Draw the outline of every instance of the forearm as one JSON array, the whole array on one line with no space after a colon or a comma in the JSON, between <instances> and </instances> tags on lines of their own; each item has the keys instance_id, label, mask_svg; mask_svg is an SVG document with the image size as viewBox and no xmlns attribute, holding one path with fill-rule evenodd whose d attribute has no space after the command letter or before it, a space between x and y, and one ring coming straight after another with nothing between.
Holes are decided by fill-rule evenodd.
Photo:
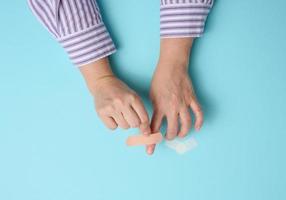
<instances>
[{"instance_id":1,"label":"forearm","mask_svg":"<svg viewBox=\"0 0 286 200\"><path fill-rule=\"evenodd\" d=\"M166 66L170 66L170 63L174 67L179 66L183 66L188 67L190 53L192 45L193 39L199 37L203 34L205 24L208 14L211 9L213 5L213 0L207 1L160 1L160 33L161 39L160 60L159 64L163 62Z\"/></svg>"}]
</instances>

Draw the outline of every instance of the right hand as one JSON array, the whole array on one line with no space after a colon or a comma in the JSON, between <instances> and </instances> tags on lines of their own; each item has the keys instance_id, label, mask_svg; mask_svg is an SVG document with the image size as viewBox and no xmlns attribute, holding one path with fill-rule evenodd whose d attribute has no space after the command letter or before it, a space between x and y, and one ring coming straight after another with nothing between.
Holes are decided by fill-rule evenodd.
<instances>
[{"instance_id":1,"label":"right hand","mask_svg":"<svg viewBox=\"0 0 286 200\"><path fill-rule=\"evenodd\" d=\"M147 111L146 111L143 103L138 95L125 84L114 76L107 76L97 81L93 89L93 94L95 103L95 107L98 114L101 119L107 127L113 130L119 127L125 129L138 127L143 134L149 134L150 132L149 119Z\"/></svg>"}]
</instances>

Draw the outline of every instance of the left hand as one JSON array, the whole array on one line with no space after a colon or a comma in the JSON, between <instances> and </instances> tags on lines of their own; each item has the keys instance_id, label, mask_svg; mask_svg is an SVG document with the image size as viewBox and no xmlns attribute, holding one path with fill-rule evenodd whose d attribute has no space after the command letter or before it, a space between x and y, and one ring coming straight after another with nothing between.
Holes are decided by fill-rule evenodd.
<instances>
[{"instance_id":1,"label":"left hand","mask_svg":"<svg viewBox=\"0 0 286 200\"><path fill-rule=\"evenodd\" d=\"M187 135L191 127L192 120L191 119L191 115L189 109L193 111L195 118L195 122L194 126L197 131L200 130L203 123L203 112L194 92L191 80L188 74L188 58L186 62L173 62L167 58L168 59L160 59L154 74L153 79L151 85L150 94L150 98L152 102L154 111L151 123L151 127L152 133L159 131L162 123L163 118L166 117L167 121L167 129L166 138L170 140L174 139L176 136L183 137ZM153 154L156 145L149 145L146 150L148 154Z\"/></svg>"}]
</instances>

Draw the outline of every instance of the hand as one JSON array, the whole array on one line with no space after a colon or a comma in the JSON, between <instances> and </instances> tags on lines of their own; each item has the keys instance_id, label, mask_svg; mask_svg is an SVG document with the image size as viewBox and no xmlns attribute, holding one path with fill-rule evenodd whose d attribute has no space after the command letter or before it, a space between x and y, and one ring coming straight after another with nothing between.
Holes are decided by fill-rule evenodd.
<instances>
[{"instance_id":1,"label":"hand","mask_svg":"<svg viewBox=\"0 0 286 200\"><path fill-rule=\"evenodd\" d=\"M115 77L111 76L99 80L94 90L94 98L96 110L99 116L107 127L114 130L118 126L123 129L134 128L139 127L142 133L149 134L150 132L148 115L140 98L137 94L121 81Z\"/></svg>"},{"instance_id":2,"label":"hand","mask_svg":"<svg viewBox=\"0 0 286 200\"><path fill-rule=\"evenodd\" d=\"M146 134L150 134L149 119L148 114L145 108L143 103L138 95L125 84L113 75L111 70L107 59L103 59L97 62L81 67L80 69L86 81L88 87L90 91L94 98L95 106L97 112L99 116L106 126L112 130L118 127L125 129L139 127L142 133Z\"/></svg>"},{"instance_id":3,"label":"hand","mask_svg":"<svg viewBox=\"0 0 286 200\"><path fill-rule=\"evenodd\" d=\"M151 123L151 127L152 133L159 131L164 117L167 119L167 129L166 138L170 140L174 139L176 136L183 137L187 135L191 127L191 116L189 108L191 108L195 116L195 128L197 131L201 128L203 121L203 114L201 108L195 95L191 81L188 74L189 53L188 46L185 42L186 38L179 41L172 40L171 44L166 41L162 41L164 48L163 52L161 51L159 62L155 71L151 85L150 94L150 98L152 102L154 111ZM147 153L151 155L154 151L155 145L149 145L147 148ZM172 45L178 46L181 42L184 44L182 48L178 48L178 52ZM172 49L169 52L168 49ZM179 121L180 123L180 129L179 126Z\"/></svg>"}]
</instances>

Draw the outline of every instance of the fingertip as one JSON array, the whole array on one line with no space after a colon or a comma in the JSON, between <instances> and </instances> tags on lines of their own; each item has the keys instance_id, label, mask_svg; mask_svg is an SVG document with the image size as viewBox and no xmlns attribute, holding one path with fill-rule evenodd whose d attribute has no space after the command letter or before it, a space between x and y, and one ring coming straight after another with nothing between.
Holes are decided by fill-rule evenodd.
<instances>
[{"instance_id":1,"label":"fingertip","mask_svg":"<svg viewBox=\"0 0 286 200\"><path fill-rule=\"evenodd\" d=\"M195 124L195 129L196 131L200 131L202 127L203 123L203 116L201 116L197 118Z\"/></svg>"},{"instance_id":2,"label":"fingertip","mask_svg":"<svg viewBox=\"0 0 286 200\"><path fill-rule=\"evenodd\" d=\"M125 130L126 130L130 128L131 128L129 124L125 125L125 124L120 127Z\"/></svg>"},{"instance_id":3,"label":"fingertip","mask_svg":"<svg viewBox=\"0 0 286 200\"><path fill-rule=\"evenodd\" d=\"M170 141L174 139L175 139L176 136L175 135L167 134L166 135L166 139Z\"/></svg>"},{"instance_id":4,"label":"fingertip","mask_svg":"<svg viewBox=\"0 0 286 200\"><path fill-rule=\"evenodd\" d=\"M194 114L196 119L195 122L195 129L196 131L200 131L201 128L203 123L203 112L201 108L201 107L198 102L194 102L194 103L190 105Z\"/></svg>"},{"instance_id":5,"label":"fingertip","mask_svg":"<svg viewBox=\"0 0 286 200\"><path fill-rule=\"evenodd\" d=\"M153 154L153 150L152 149L148 149L147 153L148 155L152 155Z\"/></svg>"},{"instance_id":6,"label":"fingertip","mask_svg":"<svg viewBox=\"0 0 286 200\"><path fill-rule=\"evenodd\" d=\"M187 133L183 133L181 131L178 135L178 137L183 138L187 135Z\"/></svg>"},{"instance_id":7,"label":"fingertip","mask_svg":"<svg viewBox=\"0 0 286 200\"><path fill-rule=\"evenodd\" d=\"M154 152L155 145L151 145L146 147L146 152L148 155L152 155Z\"/></svg>"},{"instance_id":8,"label":"fingertip","mask_svg":"<svg viewBox=\"0 0 286 200\"><path fill-rule=\"evenodd\" d=\"M116 130L118 126L116 125L117 126L108 127L109 129L113 131L114 130Z\"/></svg>"},{"instance_id":9,"label":"fingertip","mask_svg":"<svg viewBox=\"0 0 286 200\"><path fill-rule=\"evenodd\" d=\"M118 125L112 117L102 116L100 116L100 117L106 128L110 129L111 130L115 130L118 126Z\"/></svg>"},{"instance_id":10,"label":"fingertip","mask_svg":"<svg viewBox=\"0 0 286 200\"><path fill-rule=\"evenodd\" d=\"M202 125L200 123L199 125L195 125L195 129L198 133L201 129Z\"/></svg>"}]
</instances>

